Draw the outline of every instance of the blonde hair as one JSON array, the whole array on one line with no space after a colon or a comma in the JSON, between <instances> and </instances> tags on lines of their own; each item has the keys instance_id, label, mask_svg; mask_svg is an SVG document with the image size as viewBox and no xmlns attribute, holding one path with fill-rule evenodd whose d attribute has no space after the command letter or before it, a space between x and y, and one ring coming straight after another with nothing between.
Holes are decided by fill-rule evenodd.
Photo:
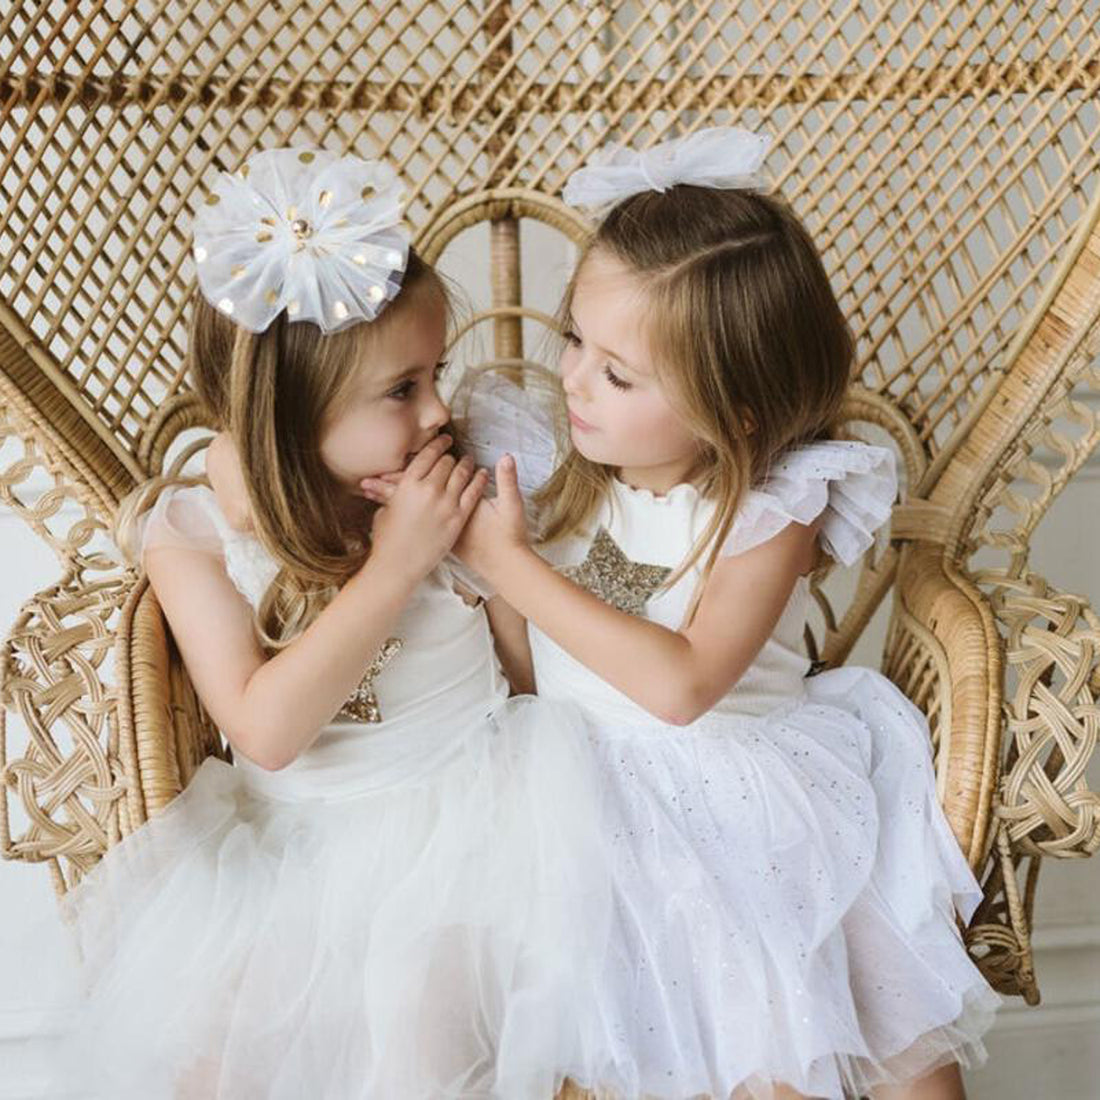
<instances>
[{"instance_id":1,"label":"blonde hair","mask_svg":"<svg viewBox=\"0 0 1100 1100\"><path fill-rule=\"evenodd\" d=\"M349 500L321 459L320 440L327 418L354 384L360 364L369 363L377 347L397 318L426 301L435 301L451 319L451 298L441 277L410 248L400 292L373 322L357 324L326 336L311 322L290 322L284 311L262 333L254 334L230 322L195 289L189 331L188 374L211 427L228 432L234 441L249 499L255 535L281 568L256 609L260 638L271 650L286 645L300 634L370 553L370 522L376 507L365 500ZM157 477L137 488L121 505L115 521L115 541L136 564L136 522L168 485L203 483L201 478Z\"/></svg>"},{"instance_id":2,"label":"blonde hair","mask_svg":"<svg viewBox=\"0 0 1100 1100\"><path fill-rule=\"evenodd\" d=\"M835 436L855 357L855 341L831 289L822 261L805 227L783 199L756 191L677 185L664 192L647 191L622 200L608 214L585 245L565 293L558 320L565 327L583 265L597 251L612 258L636 276L646 300L647 336L655 372L669 400L699 441L699 454L690 477L704 495L719 502L712 518L686 558L664 584L673 585L710 548L703 576L711 571L745 491L765 478L770 466L787 448ZM592 463L569 445L565 459L538 496L543 512L542 541L551 541L582 528L606 494L615 469ZM692 615L699 593L697 589L688 614Z\"/></svg>"}]
</instances>

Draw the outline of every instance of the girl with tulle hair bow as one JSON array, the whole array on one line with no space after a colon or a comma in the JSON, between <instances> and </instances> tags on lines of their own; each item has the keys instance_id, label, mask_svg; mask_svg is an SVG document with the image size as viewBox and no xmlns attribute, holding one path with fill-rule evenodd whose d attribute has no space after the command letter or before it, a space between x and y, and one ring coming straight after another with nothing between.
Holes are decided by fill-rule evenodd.
<instances>
[{"instance_id":1,"label":"girl with tulle hair bow","mask_svg":"<svg viewBox=\"0 0 1100 1100\"><path fill-rule=\"evenodd\" d=\"M437 390L451 309L446 285L408 244L394 175L381 163L315 150L279 149L257 153L236 174L219 174L194 223L195 293L189 363L194 388L219 436L210 462L216 477L157 478L137 490L120 511L116 540L148 577L195 690L232 750L233 762L208 757L179 797L111 849L63 900L74 933L84 994L57 1068L61 1088L86 1096L271 1100L553 1096L590 1020L575 998L587 979L610 912L584 727L570 706L510 695L495 654L487 612L449 551L485 488L485 475L454 451L447 408ZM403 482L383 511L362 497L362 478L400 472Z\"/></svg>"}]
</instances>

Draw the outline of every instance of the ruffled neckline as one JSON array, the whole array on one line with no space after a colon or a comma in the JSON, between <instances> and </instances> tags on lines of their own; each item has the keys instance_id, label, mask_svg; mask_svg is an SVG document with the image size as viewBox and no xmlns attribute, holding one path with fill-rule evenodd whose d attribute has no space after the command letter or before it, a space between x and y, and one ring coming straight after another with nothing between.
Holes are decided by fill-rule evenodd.
<instances>
[{"instance_id":1,"label":"ruffled neckline","mask_svg":"<svg viewBox=\"0 0 1100 1100\"><path fill-rule=\"evenodd\" d=\"M670 488L667 492L659 494L650 489L631 486L614 474L612 481L615 491L621 496L661 506L669 506L684 501L693 503L701 496L695 485L689 482L678 483Z\"/></svg>"}]
</instances>

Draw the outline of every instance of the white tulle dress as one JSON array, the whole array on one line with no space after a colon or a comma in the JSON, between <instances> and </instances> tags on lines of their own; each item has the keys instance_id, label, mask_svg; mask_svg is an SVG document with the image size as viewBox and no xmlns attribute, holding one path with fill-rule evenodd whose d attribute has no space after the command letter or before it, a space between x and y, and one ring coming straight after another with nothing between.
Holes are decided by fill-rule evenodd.
<instances>
[{"instance_id":1,"label":"white tulle dress","mask_svg":"<svg viewBox=\"0 0 1100 1100\"><path fill-rule=\"evenodd\" d=\"M577 990L593 973L610 914L587 740L571 707L528 698L508 700L484 611L456 596L446 563L425 580L401 616L385 663L309 749L281 771L266 771L239 755L234 766L209 758L177 800L116 846L63 901L82 955L86 995L58 1072L74 1095L130 1100L195 1097L204 1100L431 1100L476 1097L548 1099L592 1028ZM181 543L223 556L227 574L254 605L275 571L259 542L228 527L208 488L169 489L159 500L145 528L145 540ZM381 721L365 721L363 706L379 708Z\"/></svg>"},{"instance_id":2,"label":"white tulle dress","mask_svg":"<svg viewBox=\"0 0 1100 1100\"><path fill-rule=\"evenodd\" d=\"M540 698L578 701L586 712L601 778L603 826L610 846L615 912L609 950L595 994L603 1030L588 1035L581 1059L569 1067L575 1079L625 1098L770 1097L780 1081L811 1097L845 1098L866 1095L874 1085L916 1078L953 1059L973 1067L986 1057L981 1040L1000 1002L964 949L955 917L969 917L982 894L938 803L926 719L890 682L877 672L852 666L811 676L802 638L810 597L807 579L799 580L774 631L742 678L709 713L686 727L667 726L585 668L532 624L529 633ZM705 528L714 505L685 483L660 496L616 482L586 531L540 549L555 566L611 603L674 629L681 625L701 564L663 592L656 587L685 557ZM843 563L855 560L890 513L896 487L892 453L859 442L827 442L792 451L776 465L767 484L746 495L722 554L737 555L769 539L790 522L820 518L824 547ZM554 436L538 406L501 384L477 386L467 399L465 427L480 462L490 465L503 450L518 450L521 487L530 488L545 476Z\"/></svg>"}]
</instances>

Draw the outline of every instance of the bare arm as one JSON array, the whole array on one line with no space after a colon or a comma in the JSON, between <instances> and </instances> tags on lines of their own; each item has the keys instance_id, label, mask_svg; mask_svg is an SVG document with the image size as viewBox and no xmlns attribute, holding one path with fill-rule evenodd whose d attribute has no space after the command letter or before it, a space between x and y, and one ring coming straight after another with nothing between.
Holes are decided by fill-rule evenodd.
<instances>
[{"instance_id":1,"label":"bare arm","mask_svg":"<svg viewBox=\"0 0 1100 1100\"><path fill-rule=\"evenodd\" d=\"M816 527L791 524L766 544L739 556L720 560L706 582L694 620L680 631L618 611L556 572L527 545L517 495L512 494L513 476L504 465L496 471L500 494L495 501L482 501L456 546L456 552L487 578L501 596L586 667L660 719L679 726L695 720L716 703L744 673L774 629L799 575L812 568Z\"/></svg>"},{"instance_id":2,"label":"bare arm","mask_svg":"<svg viewBox=\"0 0 1100 1100\"><path fill-rule=\"evenodd\" d=\"M419 578L380 562L368 561L298 639L273 657L265 658L254 629L252 610L227 577L220 559L210 554L168 547L150 550L145 557L146 568L195 688L208 711L234 748L265 768L283 768L311 743L356 688L368 663L385 641Z\"/></svg>"},{"instance_id":3,"label":"bare arm","mask_svg":"<svg viewBox=\"0 0 1100 1100\"><path fill-rule=\"evenodd\" d=\"M514 694L533 694L536 689L526 619L509 604L498 596L493 596L486 602L486 609L492 629L498 657Z\"/></svg>"},{"instance_id":4,"label":"bare arm","mask_svg":"<svg viewBox=\"0 0 1100 1100\"><path fill-rule=\"evenodd\" d=\"M262 767L283 768L308 746L356 688L367 665L384 643L414 588L450 548L483 490L486 478L443 454L451 440L439 436L414 459L401 494L375 523L373 554L299 637L272 657L266 658L255 634L252 609L227 577L218 556L178 547L153 548L145 553L146 569L200 698L231 744Z\"/></svg>"}]
</instances>

